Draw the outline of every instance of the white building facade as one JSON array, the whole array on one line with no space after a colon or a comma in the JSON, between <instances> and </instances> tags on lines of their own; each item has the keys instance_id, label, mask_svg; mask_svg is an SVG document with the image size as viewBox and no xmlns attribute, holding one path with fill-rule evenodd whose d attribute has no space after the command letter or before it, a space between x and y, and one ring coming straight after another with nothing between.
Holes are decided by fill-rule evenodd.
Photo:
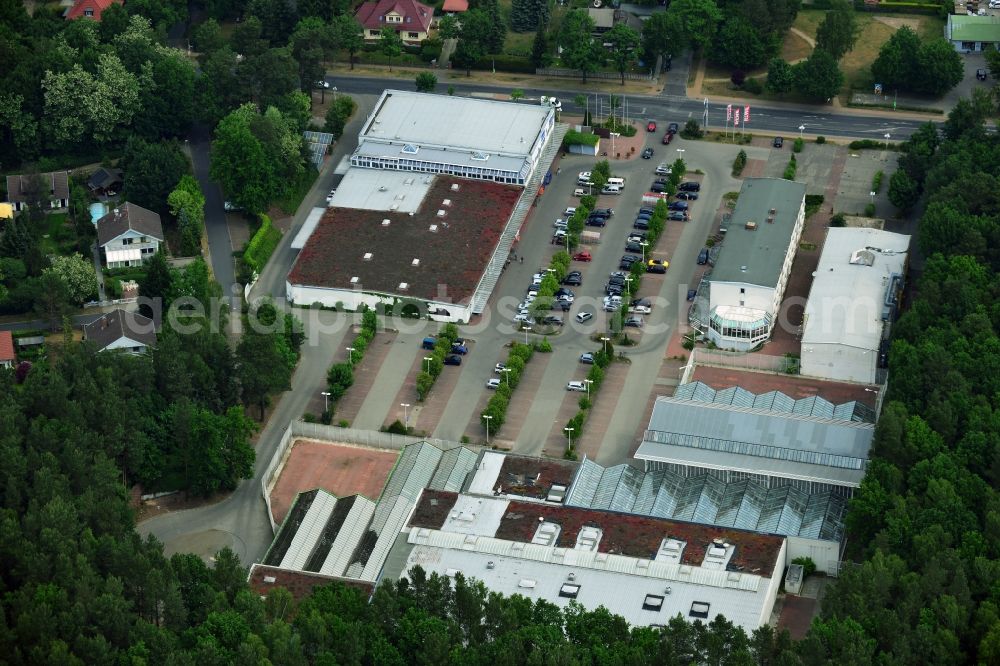
<instances>
[{"instance_id":1,"label":"white building facade","mask_svg":"<svg viewBox=\"0 0 1000 666\"><path fill-rule=\"evenodd\" d=\"M710 281L708 326L706 333L709 339L720 348L739 351L751 350L769 338L777 317L787 284L805 219L805 185L781 179L761 178L745 180L721 250L716 260Z\"/></svg>"}]
</instances>

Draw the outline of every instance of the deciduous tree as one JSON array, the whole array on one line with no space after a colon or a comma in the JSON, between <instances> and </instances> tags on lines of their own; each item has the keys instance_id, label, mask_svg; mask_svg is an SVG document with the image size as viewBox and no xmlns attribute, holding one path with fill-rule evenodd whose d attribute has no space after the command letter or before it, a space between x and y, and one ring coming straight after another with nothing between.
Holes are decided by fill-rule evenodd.
<instances>
[{"instance_id":1,"label":"deciduous tree","mask_svg":"<svg viewBox=\"0 0 1000 666\"><path fill-rule=\"evenodd\" d=\"M828 100L837 94L843 85L844 77L834 57L825 51L817 49L808 59L793 66L796 91L808 98L818 101Z\"/></svg>"},{"instance_id":2,"label":"deciduous tree","mask_svg":"<svg viewBox=\"0 0 1000 666\"><path fill-rule=\"evenodd\" d=\"M381 29L380 34L379 46L380 50L388 59L389 70L391 73L392 59L399 56L402 52L403 46L403 42L396 30L387 26Z\"/></svg>"},{"instance_id":3,"label":"deciduous tree","mask_svg":"<svg viewBox=\"0 0 1000 666\"><path fill-rule=\"evenodd\" d=\"M422 72L416 76L415 83L417 92L433 92L437 84L437 77L433 74L429 72Z\"/></svg>"},{"instance_id":4,"label":"deciduous tree","mask_svg":"<svg viewBox=\"0 0 1000 666\"><path fill-rule=\"evenodd\" d=\"M675 16L688 43L693 47L700 50L709 45L722 18L722 13L716 4L715 0L672 0L667 12Z\"/></svg>"},{"instance_id":5,"label":"deciduous tree","mask_svg":"<svg viewBox=\"0 0 1000 666\"><path fill-rule=\"evenodd\" d=\"M348 12L339 16L335 19L333 24L335 28L337 38L336 40L339 47L347 51L349 55L351 65L350 70L354 69L355 54L360 50L364 43L363 34L363 28L354 16Z\"/></svg>"},{"instance_id":6,"label":"deciduous tree","mask_svg":"<svg viewBox=\"0 0 1000 666\"><path fill-rule=\"evenodd\" d=\"M617 23L609 31L605 33L603 38L605 42L610 43L611 59L619 72L621 79L621 84L625 85L625 72L638 61L638 51L640 43L640 35L624 23Z\"/></svg>"},{"instance_id":7,"label":"deciduous tree","mask_svg":"<svg viewBox=\"0 0 1000 666\"><path fill-rule=\"evenodd\" d=\"M564 16L560 30L559 42L562 49L561 58L563 63L569 68L579 70L582 76L582 81L586 83L588 73L596 71L603 63L605 53L602 46L593 39L594 22L585 10L575 9Z\"/></svg>"},{"instance_id":8,"label":"deciduous tree","mask_svg":"<svg viewBox=\"0 0 1000 666\"><path fill-rule=\"evenodd\" d=\"M817 29L816 42L816 48L823 49L839 60L848 52L853 49L858 34L854 7L846 0L832 0L830 9Z\"/></svg>"},{"instance_id":9,"label":"deciduous tree","mask_svg":"<svg viewBox=\"0 0 1000 666\"><path fill-rule=\"evenodd\" d=\"M54 256L50 258L51 266L43 271L43 277L49 273L56 275L65 286L69 301L78 306L97 295L98 285L93 262L85 259L79 255L72 255L68 256Z\"/></svg>"},{"instance_id":10,"label":"deciduous tree","mask_svg":"<svg viewBox=\"0 0 1000 666\"><path fill-rule=\"evenodd\" d=\"M793 89L795 78L793 67L786 61L781 58L772 58L769 63L766 86L769 91L776 93L785 93Z\"/></svg>"},{"instance_id":11,"label":"deciduous tree","mask_svg":"<svg viewBox=\"0 0 1000 666\"><path fill-rule=\"evenodd\" d=\"M731 16L722 24L713 41L710 56L713 60L737 69L744 70L753 69L763 64L768 54L765 44L751 24L739 16Z\"/></svg>"}]
</instances>

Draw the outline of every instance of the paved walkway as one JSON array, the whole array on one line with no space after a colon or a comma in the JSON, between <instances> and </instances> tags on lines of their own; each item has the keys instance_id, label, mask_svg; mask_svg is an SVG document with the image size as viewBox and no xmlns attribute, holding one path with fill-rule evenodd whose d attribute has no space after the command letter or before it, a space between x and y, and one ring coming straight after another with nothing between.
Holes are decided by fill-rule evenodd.
<instances>
[{"instance_id":1,"label":"paved walkway","mask_svg":"<svg viewBox=\"0 0 1000 666\"><path fill-rule=\"evenodd\" d=\"M379 430L383 425L399 389L400 373L399 368L409 366L413 361L413 357L420 353L420 341L423 336L419 333L401 333L397 335L387 354L379 365L374 381L369 390L365 392L366 398L351 426L360 429Z\"/></svg>"},{"instance_id":2,"label":"paved walkway","mask_svg":"<svg viewBox=\"0 0 1000 666\"><path fill-rule=\"evenodd\" d=\"M98 289L98 300L102 302L107 300L105 288L104 279L100 255L100 249L96 243L92 247L92 258Z\"/></svg>"},{"instance_id":3,"label":"paved walkway","mask_svg":"<svg viewBox=\"0 0 1000 666\"><path fill-rule=\"evenodd\" d=\"M334 416L334 422L345 420L353 424L364 403L370 395L377 376L396 338L396 333L392 331L379 330L368 347L362 359L354 368L354 382L338 403ZM355 338L359 329L353 326L350 334L344 336L343 342L337 352L337 362L348 362L347 348Z\"/></svg>"},{"instance_id":4,"label":"paved walkway","mask_svg":"<svg viewBox=\"0 0 1000 666\"><path fill-rule=\"evenodd\" d=\"M508 407L505 424L495 435L491 432L491 443L495 446L513 449L519 437L547 370L553 354L536 352L523 371L520 382L513 392ZM488 390L481 400L478 409L472 414L466 427L466 433L473 442L485 437L485 432L479 418L493 392Z\"/></svg>"}]
</instances>

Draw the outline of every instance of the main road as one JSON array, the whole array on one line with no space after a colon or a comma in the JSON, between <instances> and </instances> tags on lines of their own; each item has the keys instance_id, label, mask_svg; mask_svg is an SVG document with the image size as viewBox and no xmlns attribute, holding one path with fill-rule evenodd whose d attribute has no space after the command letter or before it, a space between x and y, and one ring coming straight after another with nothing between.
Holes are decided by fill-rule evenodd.
<instances>
[{"instance_id":1,"label":"main road","mask_svg":"<svg viewBox=\"0 0 1000 666\"><path fill-rule=\"evenodd\" d=\"M803 124L807 134L840 137L882 139L887 132L895 140L905 139L926 121L883 114L849 113L836 113L828 105L809 105L787 104L767 106L747 101L734 104L734 109L748 103L751 107L751 119L745 129L755 132L763 131L790 136L798 133ZM684 123L687 119L703 120L706 101L675 95L625 95L628 100L630 115L638 119L653 118L660 121ZM412 80L351 76L326 77L344 93L379 95L385 88L400 87L411 88ZM479 83L449 83L456 95L470 95L476 93L494 93L509 94L513 87ZM726 121L726 104L707 102L709 129L720 130ZM578 93L594 97L594 91L555 90L560 96L564 111L582 113L583 109L572 100ZM528 98L554 94L552 90L519 88ZM595 94L605 96L611 94L603 91Z\"/></svg>"}]
</instances>

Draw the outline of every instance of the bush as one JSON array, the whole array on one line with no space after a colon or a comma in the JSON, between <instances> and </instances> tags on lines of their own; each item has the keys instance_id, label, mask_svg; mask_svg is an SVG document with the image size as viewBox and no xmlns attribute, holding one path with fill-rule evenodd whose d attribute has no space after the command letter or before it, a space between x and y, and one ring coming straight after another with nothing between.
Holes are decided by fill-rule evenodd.
<instances>
[{"instance_id":1,"label":"bush","mask_svg":"<svg viewBox=\"0 0 1000 666\"><path fill-rule=\"evenodd\" d=\"M814 574L816 570L816 566L813 560L808 557L799 557L792 560L791 564L802 565L804 569L804 578Z\"/></svg>"},{"instance_id":2,"label":"bush","mask_svg":"<svg viewBox=\"0 0 1000 666\"><path fill-rule=\"evenodd\" d=\"M423 40L421 43L420 58L429 63L439 58L443 47L443 40L438 37L434 37Z\"/></svg>"},{"instance_id":3,"label":"bush","mask_svg":"<svg viewBox=\"0 0 1000 666\"><path fill-rule=\"evenodd\" d=\"M746 73L742 70L737 69L731 73L731 81L735 86L739 87L743 86L743 85L746 80Z\"/></svg>"},{"instance_id":4,"label":"bush","mask_svg":"<svg viewBox=\"0 0 1000 666\"><path fill-rule=\"evenodd\" d=\"M251 269L259 274L263 269L281 239L281 232L273 226L269 217L263 213L260 217L261 225L248 243L241 258Z\"/></svg>"},{"instance_id":5,"label":"bush","mask_svg":"<svg viewBox=\"0 0 1000 666\"><path fill-rule=\"evenodd\" d=\"M849 144L849 148L853 150L872 149L894 150L898 150L900 149L898 144L894 144L883 141L879 141L872 139L854 140Z\"/></svg>"},{"instance_id":6,"label":"bush","mask_svg":"<svg viewBox=\"0 0 1000 666\"><path fill-rule=\"evenodd\" d=\"M805 213L806 217L809 217L817 212L818 212L824 201L824 195L807 194L805 197Z\"/></svg>"},{"instance_id":7,"label":"bush","mask_svg":"<svg viewBox=\"0 0 1000 666\"><path fill-rule=\"evenodd\" d=\"M883 172L880 170L874 174L872 182L872 191L876 192L876 193L880 192L884 176Z\"/></svg>"},{"instance_id":8,"label":"bush","mask_svg":"<svg viewBox=\"0 0 1000 666\"><path fill-rule=\"evenodd\" d=\"M397 419L388 426L384 426L380 431L393 434L405 435L409 434L406 426Z\"/></svg>"},{"instance_id":9,"label":"bush","mask_svg":"<svg viewBox=\"0 0 1000 666\"><path fill-rule=\"evenodd\" d=\"M841 212L832 216L830 224L831 227L845 227L846 223L845 214Z\"/></svg>"},{"instance_id":10,"label":"bush","mask_svg":"<svg viewBox=\"0 0 1000 666\"><path fill-rule=\"evenodd\" d=\"M683 139L703 139L704 133L698 121L694 119L688 119L680 133Z\"/></svg>"},{"instance_id":11,"label":"bush","mask_svg":"<svg viewBox=\"0 0 1000 666\"><path fill-rule=\"evenodd\" d=\"M792 181L795 179L797 168L797 164L796 159L793 154L784 172L783 177L784 179Z\"/></svg>"},{"instance_id":12,"label":"bush","mask_svg":"<svg viewBox=\"0 0 1000 666\"><path fill-rule=\"evenodd\" d=\"M758 78L749 78L744 81L743 90L748 93L758 95L762 93L764 89L763 83Z\"/></svg>"},{"instance_id":13,"label":"bush","mask_svg":"<svg viewBox=\"0 0 1000 666\"><path fill-rule=\"evenodd\" d=\"M876 212L876 208L874 203L868 203L865 207L864 212L864 216L870 218L874 217Z\"/></svg>"},{"instance_id":14,"label":"bush","mask_svg":"<svg viewBox=\"0 0 1000 666\"><path fill-rule=\"evenodd\" d=\"M796 138L793 144L793 153L801 153L804 147L804 140L801 138Z\"/></svg>"},{"instance_id":15,"label":"bush","mask_svg":"<svg viewBox=\"0 0 1000 666\"><path fill-rule=\"evenodd\" d=\"M734 161L732 169L732 174L735 178L740 175L745 167L747 162L747 156L744 150L741 149Z\"/></svg>"},{"instance_id":16,"label":"bush","mask_svg":"<svg viewBox=\"0 0 1000 666\"><path fill-rule=\"evenodd\" d=\"M598 135L579 132L573 130L569 130L564 137L563 144L565 146L579 145L596 146L600 138Z\"/></svg>"},{"instance_id":17,"label":"bush","mask_svg":"<svg viewBox=\"0 0 1000 666\"><path fill-rule=\"evenodd\" d=\"M552 347L550 342L547 336L544 336L541 342L537 343L536 350L541 353L552 353Z\"/></svg>"},{"instance_id":18,"label":"bush","mask_svg":"<svg viewBox=\"0 0 1000 666\"><path fill-rule=\"evenodd\" d=\"M814 141L818 144L822 144L821 145L826 143L826 139L825 136L820 135L822 136L817 136L816 140Z\"/></svg>"},{"instance_id":19,"label":"bush","mask_svg":"<svg viewBox=\"0 0 1000 666\"><path fill-rule=\"evenodd\" d=\"M354 100L350 96L343 94L339 94L336 98L327 111L325 118L324 131L333 134L335 139L339 139L342 136L344 128L354 111L356 107Z\"/></svg>"}]
</instances>

